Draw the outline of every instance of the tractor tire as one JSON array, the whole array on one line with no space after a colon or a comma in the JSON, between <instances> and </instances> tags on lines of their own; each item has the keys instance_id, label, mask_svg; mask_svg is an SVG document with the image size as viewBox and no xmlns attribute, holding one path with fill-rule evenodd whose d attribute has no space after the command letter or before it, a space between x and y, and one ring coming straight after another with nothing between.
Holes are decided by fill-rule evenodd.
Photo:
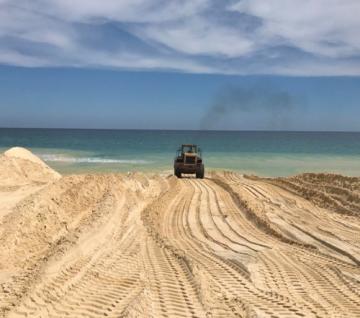
<instances>
[{"instance_id":1,"label":"tractor tire","mask_svg":"<svg viewBox=\"0 0 360 318\"><path fill-rule=\"evenodd\" d=\"M196 174L196 178L198 178L203 179L204 177L205 172L204 165L200 165L202 166L198 169L197 168Z\"/></svg>"},{"instance_id":2,"label":"tractor tire","mask_svg":"<svg viewBox=\"0 0 360 318\"><path fill-rule=\"evenodd\" d=\"M178 178L181 178L181 171L180 173L179 169L175 169L174 171L174 175Z\"/></svg>"}]
</instances>

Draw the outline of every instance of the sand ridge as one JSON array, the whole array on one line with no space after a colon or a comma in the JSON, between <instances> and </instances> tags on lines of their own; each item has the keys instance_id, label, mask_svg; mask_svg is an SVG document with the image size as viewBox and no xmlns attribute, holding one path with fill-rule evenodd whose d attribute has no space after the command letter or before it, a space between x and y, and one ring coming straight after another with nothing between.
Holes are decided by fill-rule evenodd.
<instances>
[{"instance_id":1,"label":"sand ridge","mask_svg":"<svg viewBox=\"0 0 360 318\"><path fill-rule=\"evenodd\" d=\"M74 175L55 178L49 174L37 190L25 195L11 207L0 223L0 286L0 302L1 314L6 317L267 317L360 317L360 256L359 179L332 175L308 174L286 179L266 179L246 177L232 172L213 172L203 180L188 178L178 179L168 174L139 173L92 175ZM39 183L23 183L19 182L17 188L5 188L9 197L24 187L38 187ZM34 161L17 157L19 165ZM0 160L0 169L7 164Z\"/></svg>"}]
</instances>

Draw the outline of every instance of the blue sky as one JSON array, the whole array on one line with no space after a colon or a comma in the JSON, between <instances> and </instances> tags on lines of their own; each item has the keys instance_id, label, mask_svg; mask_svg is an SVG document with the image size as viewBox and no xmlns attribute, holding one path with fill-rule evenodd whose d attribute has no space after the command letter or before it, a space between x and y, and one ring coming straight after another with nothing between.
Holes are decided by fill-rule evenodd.
<instances>
[{"instance_id":1,"label":"blue sky","mask_svg":"<svg viewBox=\"0 0 360 318\"><path fill-rule=\"evenodd\" d=\"M235 0L231 1L197 0L122 0L80 0L76 1L64 0L0 0L0 127L38 127L210 129L360 130L360 18L360 2L353 0L306 0L299 2L279 0Z\"/></svg>"}]
</instances>

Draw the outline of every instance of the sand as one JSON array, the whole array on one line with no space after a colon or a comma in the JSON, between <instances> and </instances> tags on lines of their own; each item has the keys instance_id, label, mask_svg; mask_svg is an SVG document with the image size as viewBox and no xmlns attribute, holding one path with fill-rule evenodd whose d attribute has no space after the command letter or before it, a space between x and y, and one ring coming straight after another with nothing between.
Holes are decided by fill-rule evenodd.
<instances>
[{"instance_id":1,"label":"sand","mask_svg":"<svg viewBox=\"0 0 360 318\"><path fill-rule=\"evenodd\" d=\"M40 159L26 149L19 147L15 147L10 149L0 156L0 188L11 187L17 187L29 184L37 183L38 184L44 184L60 178L60 174L49 167Z\"/></svg>"},{"instance_id":2,"label":"sand","mask_svg":"<svg viewBox=\"0 0 360 318\"><path fill-rule=\"evenodd\" d=\"M265 179L228 172L209 173L204 180L189 178L178 179L168 174L152 174L148 173L68 175L62 177L25 149L13 149L0 156L0 310L0 315L8 317L360 317L360 179L328 174L305 174L290 178Z\"/></svg>"}]
</instances>

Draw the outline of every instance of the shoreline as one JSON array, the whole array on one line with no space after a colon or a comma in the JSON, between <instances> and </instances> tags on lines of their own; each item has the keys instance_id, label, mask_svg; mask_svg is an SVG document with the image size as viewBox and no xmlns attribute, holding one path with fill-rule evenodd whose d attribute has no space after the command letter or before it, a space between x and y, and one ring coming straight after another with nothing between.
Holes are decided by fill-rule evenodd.
<instances>
[{"instance_id":1,"label":"shoreline","mask_svg":"<svg viewBox=\"0 0 360 318\"><path fill-rule=\"evenodd\" d=\"M28 130L14 129L10 131L2 130L0 134L0 152L4 151L9 147L16 145L24 146L60 173L89 172L105 171L109 172L146 171L158 171L171 169L176 150L183 142L197 143L203 151L205 168L213 170L228 170L269 177L288 176L306 172L328 172L356 176L360 176L360 133L351 133L347 134L332 132L304 133L227 131L223 132L165 131L158 130L154 131L143 130L137 131L118 130L114 131L80 130L76 131L66 130Z\"/></svg>"}]
</instances>

